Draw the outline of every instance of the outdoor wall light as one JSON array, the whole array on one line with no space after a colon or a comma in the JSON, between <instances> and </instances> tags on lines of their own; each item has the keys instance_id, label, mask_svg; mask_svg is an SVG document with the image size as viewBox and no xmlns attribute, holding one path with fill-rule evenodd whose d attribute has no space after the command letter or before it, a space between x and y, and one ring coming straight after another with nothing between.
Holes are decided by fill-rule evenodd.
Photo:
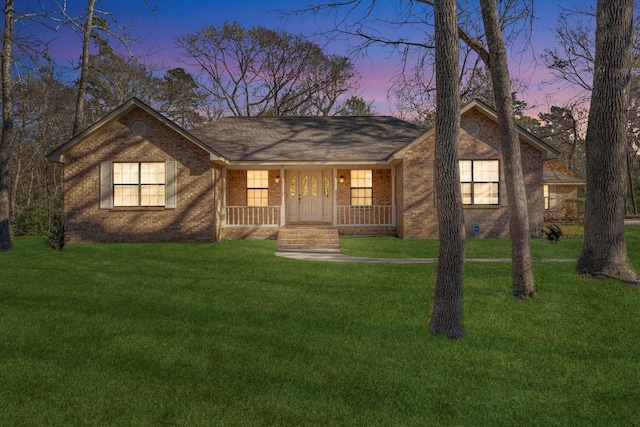
<instances>
[{"instance_id":1,"label":"outdoor wall light","mask_svg":"<svg viewBox=\"0 0 640 427\"><path fill-rule=\"evenodd\" d=\"M344 179L344 175L340 175L339 178L339 182L342 183L343 183L345 178Z\"/></svg>"},{"instance_id":2,"label":"outdoor wall light","mask_svg":"<svg viewBox=\"0 0 640 427\"><path fill-rule=\"evenodd\" d=\"M275 179L275 183L278 184L280 183L280 176L278 175L276 175Z\"/></svg>"}]
</instances>

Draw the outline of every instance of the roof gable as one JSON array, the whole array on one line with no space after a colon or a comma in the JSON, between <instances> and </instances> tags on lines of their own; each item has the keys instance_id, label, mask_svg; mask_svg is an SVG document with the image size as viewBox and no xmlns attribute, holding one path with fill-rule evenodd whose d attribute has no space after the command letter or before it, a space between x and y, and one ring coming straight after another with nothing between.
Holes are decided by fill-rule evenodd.
<instances>
[{"instance_id":1,"label":"roof gable","mask_svg":"<svg viewBox=\"0 0 640 427\"><path fill-rule=\"evenodd\" d=\"M536 136L529 132L521 126L517 126L517 130L520 140L525 142L542 153L542 159L545 160L556 158L559 156L559 152ZM497 124L498 120L497 114L490 106L477 99L462 106L460 113L461 116L474 109L482 114ZM424 136L410 145L417 144L425 139L435 135L435 128L432 128L423 135ZM403 158L405 154L412 146L407 146L397 153L395 157L398 158Z\"/></svg>"},{"instance_id":2,"label":"roof gable","mask_svg":"<svg viewBox=\"0 0 640 427\"><path fill-rule=\"evenodd\" d=\"M212 160L223 160L220 155L181 127L141 101L136 98L132 98L99 120L91 126L73 137L47 155L49 161L64 163L64 154L68 151L99 131L137 108L142 110L192 143L209 152Z\"/></svg>"}]
</instances>

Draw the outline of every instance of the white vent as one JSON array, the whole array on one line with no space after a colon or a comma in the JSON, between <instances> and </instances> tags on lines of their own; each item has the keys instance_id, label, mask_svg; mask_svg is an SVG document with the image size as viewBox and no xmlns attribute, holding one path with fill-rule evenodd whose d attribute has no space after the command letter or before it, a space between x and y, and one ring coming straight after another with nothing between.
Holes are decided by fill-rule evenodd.
<instances>
[{"instance_id":1,"label":"white vent","mask_svg":"<svg viewBox=\"0 0 640 427\"><path fill-rule=\"evenodd\" d=\"M131 129L131 130L134 135L141 136L145 134L147 129L146 124L141 121L137 121L132 124Z\"/></svg>"},{"instance_id":2,"label":"white vent","mask_svg":"<svg viewBox=\"0 0 640 427\"><path fill-rule=\"evenodd\" d=\"M468 122L465 127L465 131L469 134L473 136L477 136L479 134L480 128L479 124L475 122Z\"/></svg>"}]
</instances>

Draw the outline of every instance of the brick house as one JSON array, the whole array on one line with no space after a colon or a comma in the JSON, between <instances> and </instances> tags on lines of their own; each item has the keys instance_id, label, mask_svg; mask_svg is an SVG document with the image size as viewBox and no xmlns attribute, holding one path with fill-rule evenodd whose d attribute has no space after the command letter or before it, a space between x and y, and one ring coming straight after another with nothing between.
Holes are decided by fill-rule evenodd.
<instances>
[{"instance_id":1,"label":"brick house","mask_svg":"<svg viewBox=\"0 0 640 427\"><path fill-rule=\"evenodd\" d=\"M434 186L434 132L392 117L224 117L193 130L186 131L137 99L133 98L49 154L48 160L64 164L66 230L72 242L151 242L174 241L208 242L232 238L269 238L277 236L282 226L318 225L336 228L343 235L396 235L403 238L434 238L438 235ZM466 232L469 236L502 237L508 234L508 213L500 143L495 112L481 101L474 101L461 109L461 133L460 162ZM519 131L532 234L542 227L544 206L543 183L543 161L559 155L554 149L523 129Z\"/></svg>"},{"instance_id":2,"label":"brick house","mask_svg":"<svg viewBox=\"0 0 640 427\"><path fill-rule=\"evenodd\" d=\"M581 179L544 166L543 173L544 221L567 221L578 220L583 214L583 207L578 198L578 188L586 185L585 181Z\"/></svg>"}]
</instances>

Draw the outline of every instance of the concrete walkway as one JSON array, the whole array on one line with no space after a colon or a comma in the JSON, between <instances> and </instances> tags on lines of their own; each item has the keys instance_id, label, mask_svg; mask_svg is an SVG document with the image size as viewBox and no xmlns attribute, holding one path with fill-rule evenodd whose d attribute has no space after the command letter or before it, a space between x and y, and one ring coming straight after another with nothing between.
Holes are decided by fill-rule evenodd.
<instances>
[{"instance_id":1,"label":"concrete walkway","mask_svg":"<svg viewBox=\"0 0 640 427\"><path fill-rule=\"evenodd\" d=\"M306 248L289 249L276 251L276 256L293 259L312 261L346 262L375 263L408 264L437 264L437 258L378 258L358 257L348 256L343 254L340 249L319 249L310 246ZM467 258L464 262L471 263L511 263L511 258L487 259ZM534 259L533 262L577 262L577 259Z\"/></svg>"},{"instance_id":2,"label":"concrete walkway","mask_svg":"<svg viewBox=\"0 0 640 427\"><path fill-rule=\"evenodd\" d=\"M358 257L348 256L343 254L340 249L321 249L311 246L292 249L277 249L276 256L293 259L312 261L349 262L372 263L411 264L437 264L437 258L404 258L400 259L394 258L378 258ZM512 259L508 258L487 259L466 258L465 263L510 263ZM533 259L533 262L563 263L572 262L577 262L577 259ZM626 219L624 224L631 225L640 225L640 219Z\"/></svg>"}]
</instances>

